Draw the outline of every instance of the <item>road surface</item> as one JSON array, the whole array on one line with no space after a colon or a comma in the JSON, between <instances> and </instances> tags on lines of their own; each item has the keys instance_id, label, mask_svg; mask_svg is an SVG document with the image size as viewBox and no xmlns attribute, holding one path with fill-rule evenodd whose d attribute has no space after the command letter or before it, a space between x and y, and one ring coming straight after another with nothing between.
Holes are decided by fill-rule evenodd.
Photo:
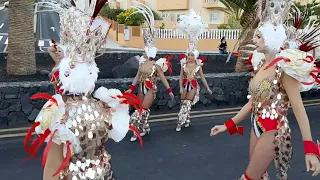
<instances>
[{"instance_id":1,"label":"road surface","mask_svg":"<svg viewBox=\"0 0 320 180\"><path fill-rule=\"evenodd\" d=\"M175 121L168 121L169 118L174 119L177 114L163 114L151 117L151 135L144 137L144 147L141 149L138 142L129 142L131 132L121 143L107 142L108 151L112 154L112 164L117 180L192 180L196 179L201 180L236 180L244 172L248 162L248 150L250 123L249 119L242 123L245 127L245 136L234 136L230 137L227 133L222 134L216 137L209 136L211 126L222 123L236 112L232 109L226 109L214 112L212 111L193 112L192 125L189 129L184 129L180 132L175 132ZM42 171L40 161L32 160L22 163L21 162L27 155L23 148L23 137L17 137L15 138L1 138L0 143L0 153L2 158L0 164L0 174L3 179L12 180L38 180L42 179ZM290 180L308 180L319 179L319 177L312 178L310 173L306 173L301 135L294 117L290 111L289 116L292 132L292 142L294 150L294 154L289 174ZM318 114L320 107L318 103L318 105L306 107L312 129L314 139L320 139L320 123ZM269 170L272 179L276 179L274 166L272 165Z\"/></svg>"},{"instance_id":2,"label":"road surface","mask_svg":"<svg viewBox=\"0 0 320 180\"><path fill-rule=\"evenodd\" d=\"M39 48L42 51L47 51L47 48L51 46L52 46L51 41L51 39L53 39L57 42L59 42L60 25L59 22L59 16L57 13L53 12L39 12L37 18L37 31L36 36Z\"/></svg>"},{"instance_id":3,"label":"road surface","mask_svg":"<svg viewBox=\"0 0 320 180\"><path fill-rule=\"evenodd\" d=\"M42 50L46 52L47 51L47 47L51 46L50 42L52 38L58 42L59 42L59 33L60 29L59 18L58 14L54 12L40 12L37 14L36 23L36 34L35 34L37 41L36 46L36 50ZM8 13L9 9L5 9L0 11L0 52L4 52L7 48L8 42L8 17L9 19ZM37 0L38 3L42 0Z\"/></svg>"},{"instance_id":4,"label":"road surface","mask_svg":"<svg viewBox=\"0 0 320 180\"><path fill-rule=\"evenodd\" d=\"M8 9L5 9L0 11L0 52L4 52L7 48L8 42L8 17L9 19L8 13Z\"/></svg>"}]
</instances>

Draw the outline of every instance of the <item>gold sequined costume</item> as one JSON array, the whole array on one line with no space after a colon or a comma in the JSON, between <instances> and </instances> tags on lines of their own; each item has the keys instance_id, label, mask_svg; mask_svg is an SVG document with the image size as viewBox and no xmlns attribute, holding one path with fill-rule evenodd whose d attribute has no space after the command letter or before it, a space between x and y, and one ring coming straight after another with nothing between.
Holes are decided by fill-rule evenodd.
<instances>
[{"instance_id":1,"label":"gold sequined costume","mask_svg":"<svg viewBox=\"0 0 320 180\"><path fill-rule=\"evenodd\" d=\"M184 15L180 17L179 23L175 26L177 31L183 33L187 37L189 41L188 48L186 55L182 55L180 61L183 72L183 80L182 85L184 90L188 92L196 88L196 93L193 99L181 99L181 103L180 110L178 114L176 131L180 131L182 126L189 127L190 123L190 116L191 106L196 104L199 100L200 87L197 82L198 74L199 76L199 71L202 66L204 62L203 59L199 59L199 53L197 49L198 39L201 34L205 32L205 30L208 25L201 22L201 16L196 14L195 9L190 9L188 15ZM196 68L190 73L187 67L187 56L193 55L196 62Z\"/></svg>"},{"instance_id":2,"label":"gold sequined costume","mask_svg":"<svg viewBox=\"0 0 320 180\"><path fill-rule=\"evenodd\" d=\"M184 58L180 60L181 64L181 68L183 68L183 80L182 85L184 89L188 92L196 88L196 93L193 99L192 100L186 99L182 99L181 101L180 110L178 114L177 123L180 129L182 126L189 127L191 121L190 120L190 113L192 105L195 105L199 100L200 87L198 84L197 80L199 73L199 71L203 64L201 59L197 59L196 61L197 65L195 69L191 72L189 72L189 71L186 66L187 66L186 58Z\"/></svg>"},{"instance_id":3,"label":"gold sequined costume","mask_svg":"<svg viewBox=\"0 0 320 180\"><path fill-rule=\"evenodd\" d=\"M146 70L142 71L140 69L140 76L139 78L140 82L140 86L139 90L145 95L149 92L147 91L152 91L154 95L154 99L156 97L157 87L156 83L156 79L158 76L156 68L158 68L155 66L158 66L163 70L161 71L166 72L170 66L169 62L170 58L160 58L154 63L152 67ZM131 119L130 124L138 130L141 136L143 136L149 133L150 131L150 126L148 121L150 113L150 109L147 109L143 108L141 115L137 110L131 115ZM145 60L142 56L139 60L140 67L146 62L146 58ZM135 133L131 139L131 141L135 141L137 137Z\"/></svg>"},{"instance_id":4,"label":"gold sequined costume","mask_svg":"<svg viewBox=\"0 0 320 180\"><path fill-rule=\"evenodd\" d=\"M291 131L287 117L288 108L290 107L290 103L288 95L283 85L281 77L284 73L297 80L300 84L299 88L300 92L309 91L317 80L315 73L320 71L314 65L314 60L312 55L307 52L316 47L315 37L318 27L310 29L299 35L297 27L292 29L291 25L287 26L283 25L290 9L292 4L292 0L262 0L258 2L258 16L261 22L257 30L262 34L265 46L268 52L279 52L271 63L267 64L264 55L255 51L253 55L255 59L251 63L254 74L257 74L261 68L267 69L273 66L275 67L275 75L269 76L256 80L256 75L250 82L248 91L249 91L248 99L252 101L252 114L251 119L253 131L258 138L264 133L272 130L276 130L274 145L275 145L275 157L274 162L278 172L277 175L278 179L284 180L288 180L288 172L292 155L291 137L290 133ZM289 17L293 19L293 25L298 26L302 25L304 20L299 17L301 13L296 13L295 15L289 14ZM246 173L239 180L250 180ZM285 43L289 43L289 49L282 48ZM261 179L269 179L266 173Z\"/></svg>"},{"instance_id":5,"label":"gold sequined costume","mask_svg":"<svg viewBox=\"0 0 320 180\"><path fill-rule=\"evenodd\" d=\"M149 59L155 59L157 52L156 44L156 40L158 36L157 31L155 27L155 21L154 16L152 11L149 7L142 3L136 2L132 2L132 6L135 10L134 14L137 13L142 14L145 18L145 20L149 28L143 30L143 34L145 46L144 51L145 51L145 55L147 59L143 56L139 58L140 85L139 92L140 90L144 96L151 90L155 99L156 97L157 87L156 83L156 79L158 76L157 66L165 73L168 69L171 73L171 66L170 61L173 56L167 56L163 58L156 60L151 68L146 69L142 70L141 66ZM142 114L139 114L137 110L131 115L131 119L130 124L138 130L140 135L143 136L150 133L150 126L148 120L150 113L150 109L143 107ZM138 138L136 133L131 137L131 141L134 141ZM134 91L135 85L131 85L132 91Z\"/></svg>"},{"instance_id":6,"label":"gold sequined costume","mask_svg":"<svg viewBox=\"0 0 320 180\"><path fill-rule=\"evenodd\" d=\"M48 155L52 143L63 146L63 161L60 166L52 176L58 176L62 180L76 180L80 179L93 180L110 180L114 179L110 162L111 156L105 149L104 144L109 138L119 143L126 135L129 129L136 131L136 129L130 126L129 105L134 105L137 109L141 109L141 103L137 96L129 93L122 93L117 89L109 89L101 87L94 91L98 75L99 70L95 62L95 55L106 39L110 24L97 15L101 8L105 4L106 0L92 0L91 2L84 0L79 0L72 3L68 0L61 0L58 5L55 3L47 2L47 6L52 6L53 10L59 13L61 26L60 42L64 47L64 56L60 61L59 65L55 68L53 82L58 94L53 96L46 94L36 94L30 98L35 99L43 98L48 100L41 110L32 127L26 136L24 146L30 157L34 157L43 143L47 141L42 160L42 167L46 168ZM31 139L32 132L36 132L38 136L29 146L28 144Z\"/></svg>"},{"instance_id":7,"label":"gold sequined costume","mask_svg":"<svg viewBox=\"0 0 320 180\"><path fill-rule=\"evenodd\" d=\"M112 111L106 103L92 99L69 97L66 103L66 111L69 112L65 117L65 122L69 122L71 126L70 129L75 136L75 138L79 138L79 140L81 151L75 154L70 158L69 167L64 170L60 175L61 179L66 178L72 180L76 177L82 179L86 178L95 179L114 179L110 163L111 155L107 153L106 149L104 148L104 144L108 139L108 134L111 129L112 131ZM52 141L59 144L59 139L55 140Z\"/></svg>"}]
</instances>

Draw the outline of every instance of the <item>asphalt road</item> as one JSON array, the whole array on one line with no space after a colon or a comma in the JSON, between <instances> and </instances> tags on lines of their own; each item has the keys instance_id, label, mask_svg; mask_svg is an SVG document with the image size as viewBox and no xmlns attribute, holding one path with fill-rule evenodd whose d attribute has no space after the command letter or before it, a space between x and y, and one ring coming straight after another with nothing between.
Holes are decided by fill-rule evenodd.
<instances>
[{"instance_id":1,"label":"asphalt road","mask_svg":"<svg viewBox=\"0 0 320 180\"><path fill-rule=\"evenodd\" d=\"M2 52L6 49L8 42L8 17L9 19L8 14L8 9L7 9L0 11L0 52Z\"/></svg>"},{"instance_id":2,"label":"asphalt road","mask_svg":"<svg viewBox=\"0 0 320 180\"><path fill-rule=\"evenodd\" d=\"M50 42L52 38L58 42L59 42L59 34L60 28L59 17L57 13L53 12L39 12L37 15L37 23L36 34L35 34L37 41L36 45L36 49L42 51L46 52L47 48L51 46ZM6 50L8 42L8 17L9 19L8 13L9 9L5 9L0 11L0 52L4 52ZM37 0L37 2L43 1L41 0Z\"/></svg>"},{"instance_id":3,"label":"asphalt road","mask_svg":"<svg viewBox=\"0 0 320 180\"><path fill-rule=\"evenodd\" d=\"M180 132L175 132L175 126L174 121L155 122L151 124L151 134L144 138L144 147L141 149L137 141L133 143L129 141L130 133L121 143L107 142L108 151L112 154L112 164L117 180L192 180L196 179L201 180L237 180L244 171L248 162L248 152L250 123L249 119L244 122L245 130L245 136L234 136L230 137L227 133L214 137L209 136L210 129L213 125L222 123L233 115L220 115L218 113L205 118L193 118L193 123L191 127ZM42 173L40 161L32 160L22 163L21 162L28 155L24 152L23 145L23 138L5 138L0 140L0 153L1 155L0 168L1 179L10 180L38 180L42 179ZM292 138L294 153L289 174L290 180L311 180L319 179L319 177L312 178L310 173L306 173L301 135L294 117L290 111L289 118L291 120ZM320 105L307 107L307 111L311 124L314 139L320 139L320 123L318 114ZM272 165L269 171L272 179L276 179L274 166Z\"/></svg>"},{"instance_id":4,"label":"asphalt road","mask_svg":"<svg viewBox=\"0 0 320 180\"><path fill-rule=\"evenodd\" d=\"M52 38L53 39L58 42L59 42L60 25L59 22L59 16L57 13L53 12L39 12L37 18L37 31L36 35L38 42L39 49L42 51L47 51L47 48L51 46L50 42Z\"/></svg>"}]
</instances>

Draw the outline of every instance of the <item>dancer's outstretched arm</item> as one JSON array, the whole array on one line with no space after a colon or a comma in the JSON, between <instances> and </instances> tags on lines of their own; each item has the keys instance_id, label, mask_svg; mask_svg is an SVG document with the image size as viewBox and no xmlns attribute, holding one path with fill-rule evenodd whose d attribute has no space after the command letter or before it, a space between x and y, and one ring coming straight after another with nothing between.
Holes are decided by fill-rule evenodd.
<instances>
[{"instance_id":1,"label":"dancer's outstretched arm","mask_svg":"<svg viewBox=\"0 0 320 180\"><path fill-rule=\"evenodd\" d=\"M211 130L211 136L214 136L222 132L224 132L227 130L228 130L230 135L232 135L236 133L238 133L241 135L243 135L243 127L239 127L236 125L245 119L246 119L248 115L250 115L252 107L252 103L251 98L235 116L224 123L224 125L218 125L214 126Z\"/></svg>"}]
</instances>

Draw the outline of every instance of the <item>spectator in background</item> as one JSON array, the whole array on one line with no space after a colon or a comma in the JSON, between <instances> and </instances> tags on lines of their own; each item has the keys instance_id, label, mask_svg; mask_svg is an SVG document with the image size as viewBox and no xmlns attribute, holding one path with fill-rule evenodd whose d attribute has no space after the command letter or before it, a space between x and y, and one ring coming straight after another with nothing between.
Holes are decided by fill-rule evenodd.
<instances>
[{"instance_id":1,"label":"spectator in background","mask_svg":"<svg viewBox=\"0 0 320 180\"><path fill-rule=\"evenodd\" d=\"M222 37L221 42L219 46L219 54L227 54L227 45L225 37Z\"/></svg>"}]
</instances>

